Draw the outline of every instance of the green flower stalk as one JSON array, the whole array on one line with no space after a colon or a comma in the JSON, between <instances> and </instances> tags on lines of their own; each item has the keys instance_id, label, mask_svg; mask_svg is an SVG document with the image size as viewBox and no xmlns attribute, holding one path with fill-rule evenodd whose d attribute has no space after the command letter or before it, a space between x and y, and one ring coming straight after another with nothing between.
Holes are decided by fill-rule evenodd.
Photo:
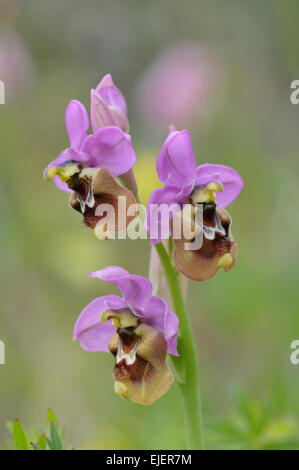
<instances>
[{"instance_id":1,"label":"green flower stalk","mask_svg":"<svg viewBox=\"0 0 299 470\"><path fill-rule=\"evenodd\" d=\"M186 308L179 280L179 273L172 263L170 258L162 242L159 242L155 247L160 258L164 271L173 304L173 308L179 319L179 334L178 343L179 355L177 358L173 357L172 361L178 385L182 393L184 408L187 443L188 449L204 449L204 437L202 411L199 381L199 371L196 346L189 317Z\"/></svg>"}]
</instances>

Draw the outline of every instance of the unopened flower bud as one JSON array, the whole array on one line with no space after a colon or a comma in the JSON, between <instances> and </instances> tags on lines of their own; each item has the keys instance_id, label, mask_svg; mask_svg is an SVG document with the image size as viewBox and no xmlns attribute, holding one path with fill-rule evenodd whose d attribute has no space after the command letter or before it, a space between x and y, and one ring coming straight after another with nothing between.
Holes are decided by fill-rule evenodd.
<instances>
[{"instance_id":1,"label":"unopened flower bud","mask_svg":"<svg viewBox=\"0 0 299 470\"><path fill-rule=\"evenodd\" d=\"M127 112L125 99L120 91L114 84L110 74L107 74L101 81L95 90L91 89L91 111L90 109L92 131L94 133L100 128L108 126L116 126L122 129L125 133L129 133L129 124L126 113Z\"/></svg>"}]
</instances>

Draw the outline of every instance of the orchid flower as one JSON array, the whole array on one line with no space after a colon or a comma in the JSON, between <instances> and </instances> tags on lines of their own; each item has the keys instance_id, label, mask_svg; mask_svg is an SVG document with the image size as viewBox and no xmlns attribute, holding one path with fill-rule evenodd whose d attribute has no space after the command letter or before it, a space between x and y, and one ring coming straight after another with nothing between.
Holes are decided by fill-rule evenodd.
<instances>
[{"instance_id":1,"label":"orchid flower","mask_svg":"<svg viewBox=\"0 0 299 470\"><path fill-rule=\"evenodd\" d=\"M175 204L182 211L185 204L191 204L194 208L192 215L194 223L197 204L203 204L203 246L198 250L185 250L185 238L174 239L174 261L178 269L185 275L194 280L201 281L213 277L220 268L230 269L236 261L237 247L230 232L231 220L230 216L225 209L238 195L242 189L244 183L235 169L226 166L215 164L204 164L196 167L190 135L186 129L182 131L171 131L163 146L157 160L157 169L158 175L164 187L160 189L156 189L151 195L148 206L148 227L150 225L153 214L151 206L159 210L159 204L165 204L170 207ZM151 238L151 243L155 244L162 240L161 227L158 228L160 232L157 238ZM167 236L171 236L171 225ZM175 214L171 222L175 219Z\"/></svg>"},{"instance_id":2,"label":"orchid flower","mask_svg":"<svg viewBox=\"0 0 299 470\"><path fill-rule=\"evenodd\" d=\"M79 341L83 349L93 352L102 351L111 352L115 357L114 377L115 381L115 392L125 398L129 397L135 402L146 404L151 404L168 390L173 381L173 377L166 364L167 351L172 354L177 356L178 318L163 299L152 295L152 286L149 280L137 275L131 275L125 269L115 266L110 266L90 274L89 278L97 278L107 282L112 282L122 291L122 297L114 295L108 295L97 298L86 306L77 320L74 330L74 339Z\"/></svg>"},{"instance_id":3,"label":"orchid flower","mask_svg":"<svg viewBox=\"0 0 299 470\"><path fill-rule=\"evenodd\" d=\"M120 194L125 197L126 201L130 205L136 202L134 197L130 190L124 188L116 183L114 177L123 175L125 181L134 181L131 171L136 159L135 153L131 143L131 137L118 127L124 119L126 108L125 101L121 93L114 85L110 75L106 75L95 90L91 90L91 120L93 135L87 133L90 126L88 114L83 104L76 100L72 100L67 107L65 116L67 132L69 137L70 147L65 150L53 161L47 167L44 172L46 178L52 178L57 187L72 194L70 204L75 209L82 213L84 224L93 229L97 238L110 238L105 236L105 228L101 221L103 217L97 215L96 210L100 204L111 203L117 211L117 198ZM123 116L118 119L106 119L101 121L101 127L98 101L102 103L101 107L112 115ZM127 217L125 226L117 227L115 231L123 230L132 219Z\"/></svg>"}]
</instances>

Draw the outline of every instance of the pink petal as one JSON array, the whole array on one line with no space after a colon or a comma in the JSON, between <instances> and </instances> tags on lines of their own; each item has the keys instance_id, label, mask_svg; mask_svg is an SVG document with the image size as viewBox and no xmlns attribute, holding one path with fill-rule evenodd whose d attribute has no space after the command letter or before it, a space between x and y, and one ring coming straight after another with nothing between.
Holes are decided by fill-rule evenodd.
<instances>
[{"instance_id":1,"label":"pink petal","mask_svg":"<svg viewBox=\"0 0 299 470\"><path fill-rule=\"evenodd\" d=\"M145 317L147 318L146 323L151 326L155 328L163 334L168 344L168 351L172 354L178 356L177 347L177 341L179 320L175 313L170 309L164 299L158 297L152 296L149 300L144 307Z\"/></svg>"},{"instance_id":2,"label":"pink petal","mask_svg":"<svg viewBox=\"0 0 299 470\"><path fill-rule=\"evenodd\" d=\"M206 164L199 166L196 170L196 185L205 185L212 181L219 181L223 184L224 188L223 192L216 193L216 202L219 206L224 208L227 206L238 196L242 189L244 184L242 179L238 172L232 168L224 165L212 164Z\"/></svg>"},{"instance_id":3,"label":"pink petal","mask_svg":"<svg viewBox=\"0 0 299 470\"><path fill-rule=\"evenodd\" d=\"M171 219L175 213L181 209L181 203L192 191L194 185L191 184L182 189L175 186L167 186L154 190L151 194L147 208L147 229L150 235L150 243L155 244L165 239L168 239L171 233L169 222L169 218L164 218L162 205L167 206L165 209L165 213L167 207L172 209L169 213Z\"/></svg>"},{"instance_id":4,"label":"pink petal","mask_svg":"<svg viewBox=\"0 0 299 470\"><path fill-rule=\"evenodd\" d=\"M53 181L57 188L61 190L66 192L71 193L73 192L68 186L65 182L61 181L57 174L53 177Z\"/></svg>"},{"instance_id":5,"label":"pink petal","mask_svg":"<svg viewBox=\"0 0 299 470\"><path fill-rule=\"evenodd\" d=\"M98 91L100 89L105 86L114 86L114 83L111 74L106 74L102 79L97 86L96 90Z\"/></svg>"},{"instance_id":6,"label":"pink petal","mask_svg":"<svg viewBox=\"0 0 299 470\"><path fill-rule=\"evenodd\" d=\"M91 278L97 277L103 281L108 282L112 282L121 290L124 299L132 308L137 315L143 316L142 311L144 303L151 297L152 291L152 284L146 279L137 275L131 275L123 268L116 266L110 266L100 270L89 274L90 279Z\"/></svg>"},{"instance_id":7,"label":"pink petal","mask_svg":"<svg viewBox=\"0 0 299 470\"><path fill-rule=\"evenodd\" d=\"M105 322L101 322L100 318L102 313L107 310L113 309L117 310L126 307L126 303L120 298L118 296L108 295L109 296L100 297L95 299L84 308L77 320L74 329L74 340L79 340L82 348L89 351L108 351L108 343L116 331L111 321Z\"/></svg>"},{"instance_id":8,"label":"pink petal","mask_svg":"<svg viewBox=\"0 0 299 470\"><path fill-rule=\"evenodd\" d=\"M129 135L124 133L122 130L115 126L110 126L99 129L96 133L85 138L81 147L81 151L89 156L88 166L93 167L98 167L107 168L113 176L118 176L126 172L132 168L136 160L135 152L131 144L131 139Z\"/></svg>"},{"instance_id":9,"label":"pink petal","mask_svg":"<svg viewBox=\"0 0 299 470\"><path fill-rule=\"evenodd\" d=\"M87 132L89 128L89 120L87 112L84 106L80 102L76 100L72 100L68 105L66 109L65 118L67 131L69 138L71 147L78 150L83 140L87 136Z\"/></svg>"},{"instance_id":10,"label":"pink petal","mask_svg":"<svg viewBox=\"0 0 299 470\"><path fill-rule=\"evenodd\" d=\"M171 132L166 140L158 157L157 162L157 171L160 179L163 183L175 186L181 187L181 186L191 182L195 177L196 166L190 135L187 130Z\"/></svg>"},{"instance_id":11,"label":"pink petal","mask_svg":"<svg viewBox=\"0 0 299 470\"><path fill-rule=\"evenodd\" d=\"M124 97L120 90L115 86L110 74L104 76L98 85L96 91L99 95L105 102L109 106L117 108L121 110L126 114L127 110L126 102Z\"/></svg>"},{"instance_id":12,"label":"pink petal","mask_svg":"<svg viewBox=\"0 0 299 470\"><path fill-rule=\"evenodd\" d=\"M116 125L113 115L110 111L108 106L95 90L91 90L90 105L91 126L94 134L98 129L103 127Z\"/></svg>"},{"instance_id":13,"label":"pink petal","mask_svg":"<svg viewBox=\"0 0 299 470\"><path fill-rule=\"evenodd\" d=\"M88 156L79 152L72 148L68 148L60 153L60 155L47 166L43 173L45 178L47 177L47 173L51 168L56 167L63 166L66 162L70 161L83 162L88 162ZM67 184L61 181L59 177L56 174L53 179L54 182L57 187L62 190L70 193L73 191L68 188Z\"/></svg>"}]
</instances>

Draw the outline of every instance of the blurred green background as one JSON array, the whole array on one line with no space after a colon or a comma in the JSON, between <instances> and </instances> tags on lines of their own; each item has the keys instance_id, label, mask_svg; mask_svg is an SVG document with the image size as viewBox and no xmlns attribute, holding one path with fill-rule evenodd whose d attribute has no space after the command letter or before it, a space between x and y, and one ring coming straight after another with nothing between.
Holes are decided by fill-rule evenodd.
<instances>
[{"instance_id":1,"label":"blurred green background","mask_svg":"<svg viewBox=\"0 0 299 470\"><path fill-rule=\"evenodd\" d=\"M206 283L190 283L188 303L197 343L200 362L202 395L209 448L299 447L299 367L290 363L290 341L299 339L298 238L298 125L299 107L290 103L290 82L299 78L299 4L295 1L183 1L97 0L1 1L0 5L0 78L6 83L6 104L0 106L1 127L0 192L0 339L6 344L6 365L0 365L0 448L7 448L5 421L18 417L26 425L41 423L48 406L53 407L61 423L66 425L66 442L80 448L103 449L176 449L185 447L182 406L175 386L150 408L123 401L114 394L112 376L113 358L106 354L84 352L72 339L73 325L82 308L95 297L117 291L110 285L87 279L88 273L110 264L120 265L137 274L148 275L149 246L144 240L99 242L82 226L80 216L68 208L67 195L43 181L42 170L68 143L64 121L65 106L74 97L89 107L89 92L106 73L110 73L127 98L132 139L138 159L136 171L144 201L156 186L155 161L171 122L190 130L198 163L211 162L233 166L243 177L246 187L229 209L233 219L233 234L239 246L239 262L229 274L221 273ZM173 101L190 89L190 74L204 84L191 98L192 106L184 110L189 95L176 108ZM166 74L166 91L160 94L158 78ZM158 102L150 114L145 100ZM193 49L187 64L181 51Z\"/></svg>"}]
</instances>

